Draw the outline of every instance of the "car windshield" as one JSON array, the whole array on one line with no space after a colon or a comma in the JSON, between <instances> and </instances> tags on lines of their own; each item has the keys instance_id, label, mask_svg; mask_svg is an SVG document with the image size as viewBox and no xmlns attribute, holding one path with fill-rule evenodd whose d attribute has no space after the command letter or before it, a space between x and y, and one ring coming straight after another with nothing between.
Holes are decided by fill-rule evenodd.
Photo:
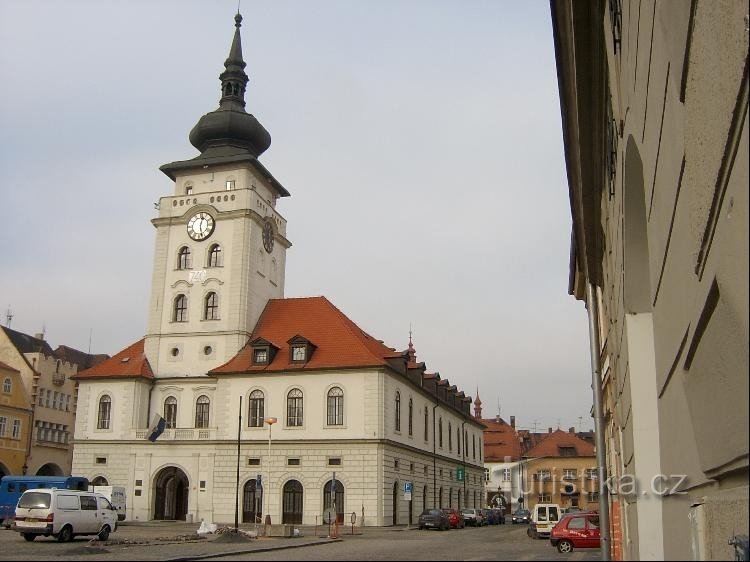
<instances>
[{"instance_id":1,"label":"car windshield","mask_svg":"<svg viewBox=\"0 0 750 562\"><path fill-rule=\"evenodd\" d=\"M51 496L49 493L41 492L26 492L21 497L18 503L18 507L29 509L50 508Z\"/></svg>"}]
</instances>

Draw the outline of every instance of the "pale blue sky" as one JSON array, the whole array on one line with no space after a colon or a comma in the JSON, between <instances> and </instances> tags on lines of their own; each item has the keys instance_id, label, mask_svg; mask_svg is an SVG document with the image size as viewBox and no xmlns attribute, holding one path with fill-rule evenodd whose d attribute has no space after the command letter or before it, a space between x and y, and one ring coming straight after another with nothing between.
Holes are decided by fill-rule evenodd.
<instances>
[{"instance_id":1,"label":"pale blue sky","mask_svg":"<svg viewBox=\"0 0 750 562\"><path fill-rule=\"evenodd\" d=\"M249 77L247 107L272 134L272 146L260 159L291 193L277 208L288 219L287 296L325 295L363 329L398 349L406 348L410 323L419 360L473 396L478 386L486 415L515 416L522 427L592 426L587 324L584 306L567 294L570 223L549 5L547 1L298 1L244 2L242 40ZM92 330L92 351L113 354L144 335L153 255L153 203L173 189L157 166L197 155L186 136L200 116L218 107L220 74L231 42L236 1L0 1L0 204L3 214L0 310L13 309L12 328L33 334L45 327L48 341L87 350Z\"/></svg>"}]
</instances>

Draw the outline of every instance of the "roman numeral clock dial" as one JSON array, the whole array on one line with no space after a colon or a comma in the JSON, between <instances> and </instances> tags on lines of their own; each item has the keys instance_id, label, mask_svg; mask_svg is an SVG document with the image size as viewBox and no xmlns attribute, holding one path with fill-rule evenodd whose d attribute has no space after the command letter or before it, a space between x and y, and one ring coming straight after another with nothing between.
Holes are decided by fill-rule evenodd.
<instances>
[{"instance_id":1,"label":"roman numeral clock dial","mask_svg":"<svg viewBox=\"0 0 750 562\"><path fill-rule=\"evenodd\" d=\"M215 226L215 222L212 216L206 212L200 212L191 217L187 225L187 234L194 240L199 241L208 238L212 233Z\"/></svg>"}]
</instances>

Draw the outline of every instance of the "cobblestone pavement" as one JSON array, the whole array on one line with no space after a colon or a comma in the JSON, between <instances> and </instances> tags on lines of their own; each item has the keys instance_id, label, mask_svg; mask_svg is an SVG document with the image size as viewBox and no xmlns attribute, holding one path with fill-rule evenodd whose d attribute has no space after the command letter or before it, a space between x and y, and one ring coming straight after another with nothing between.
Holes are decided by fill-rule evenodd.
<instances>
[{"instance_id":1,"label":"cobblestone pavement","mask_svg":"<svg viewBox=\"0 0 750 562\"><path fill-rule=\"evenodd\" d=\"M449 532L424 531L403 527L372 528L356 529L353 535L350 527L340 528L338 538L328 538L328 527L299 526L301 536L289 538L264 537L240 542L225 542L223 535L213 534L200 539L196 533L199 524L179 522L155 521L122 525L104 542L80 537L69 543L59 543L52 537L41 537L28 543L16 531L0 530L0 560L123 560L160 560L173 562L191 560L405 560L600 560L598 549L577 550L568 555L559 554L546 540L532 540L525 535L525 526L493 526L475 529L454 530ZM252 530L254 526L242 524L240 530Z\"/></svg>"}]
</instances>

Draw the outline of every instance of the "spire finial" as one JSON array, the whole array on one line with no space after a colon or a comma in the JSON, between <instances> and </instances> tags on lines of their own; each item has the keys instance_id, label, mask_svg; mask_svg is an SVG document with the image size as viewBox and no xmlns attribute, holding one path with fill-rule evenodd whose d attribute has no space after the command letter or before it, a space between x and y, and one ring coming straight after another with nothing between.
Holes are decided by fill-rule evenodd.
<instances>
[{"instance_id":1,"label":"spire finial","mask_svg":"<svg viewBox=\"0 0 750 562\"><path fill-rule=\"evenodd\" d=\"M416 351L413 345L412 336L412 326L410 322L409 337L408 352L410 361L412 362L416 362Z\"/></svg>"},{"instance_id":2,"label":"spire finial","mask_svg":"<svg viewBox=\"0 0 750 562\"><path fill-rule=\"evenodd\" d=\"M235 27L239 29L241 27L241 23L243 19L239 11L239 4L238 7L238 11L234 18L235 22Z\"/></svg>"}]
</instances>

